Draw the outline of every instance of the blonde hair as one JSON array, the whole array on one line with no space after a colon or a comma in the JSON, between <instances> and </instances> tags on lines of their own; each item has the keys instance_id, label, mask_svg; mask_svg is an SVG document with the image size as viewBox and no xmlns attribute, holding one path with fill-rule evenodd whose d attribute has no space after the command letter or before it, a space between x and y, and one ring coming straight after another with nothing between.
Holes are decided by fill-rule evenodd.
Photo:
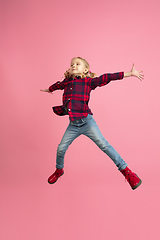
<instances>
[{"instance_id":1,"label":"blonde hair","mask_svg":"<svg viewBox=\"0 0 160 240\"><path fill-rule=\"evenodd\" d=\"M87 77L93 78L97 76L97 75L89 70L90 68L89 64L84 58L80 57L74 57L72 60L77 58L78 59L82 60L85 65L85 66L89 71L85 74L82 75L82 78ZM64 74L65 78L70 78L71 76L69 72L69 68Z\"/></svg>"}]
</instances>

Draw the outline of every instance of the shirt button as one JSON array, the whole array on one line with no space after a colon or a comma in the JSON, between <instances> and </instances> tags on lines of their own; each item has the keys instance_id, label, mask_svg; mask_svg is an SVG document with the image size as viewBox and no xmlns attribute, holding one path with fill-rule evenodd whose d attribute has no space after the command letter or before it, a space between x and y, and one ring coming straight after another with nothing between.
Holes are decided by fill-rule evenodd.
<instances>
[{"instance_id":1,"label":"shirt button","mask_svg":"<svg viewBox=\"0 0 160 240\"><path fill-rule=\"evenodd\" d=\"M70 109L67 110L70 111Z\"/></svg>"},{"instance_id":2,"label":"shirt button","mask_svg":"<svg viewBox=\"0 0 160 240\"><path fill-rule=\"evenodd\" d=\"M72 90L72 88L69 89Z\"/></svg>"},{"instance_id":3,"label":"shirt button","mask_svg":"<svg viewBox=\"0 0 160 240\"><path fill-rule=\"evenodd\" d=\"M71 98L67 99L70 100L70 99Z\"/></svg>"}]
</instances>

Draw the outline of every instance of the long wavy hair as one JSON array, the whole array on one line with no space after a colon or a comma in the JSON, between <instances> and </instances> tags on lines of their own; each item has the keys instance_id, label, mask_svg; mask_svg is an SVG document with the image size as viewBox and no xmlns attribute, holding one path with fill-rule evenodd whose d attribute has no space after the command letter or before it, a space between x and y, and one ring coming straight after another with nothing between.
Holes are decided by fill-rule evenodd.
<instances>
[{"instance_id":1,"label":"long wavy hair","mask_svg":"<svg viewBox=\"0 0 160 240\"><path fill-rule=\"evenodd\" d=\"M88 77L93 78L97 76L97 75L89 70L87 73L82 75L82 78ZM72 60L77 58L81 60L82 60L85 65L86 68L89 69L90 69L90 65L89 64L84 58L80 57L74 57ZM70 78L71 76L69 72L69 68L64 74L65 79L66 78Z\"/></svg>"}]
</instances>

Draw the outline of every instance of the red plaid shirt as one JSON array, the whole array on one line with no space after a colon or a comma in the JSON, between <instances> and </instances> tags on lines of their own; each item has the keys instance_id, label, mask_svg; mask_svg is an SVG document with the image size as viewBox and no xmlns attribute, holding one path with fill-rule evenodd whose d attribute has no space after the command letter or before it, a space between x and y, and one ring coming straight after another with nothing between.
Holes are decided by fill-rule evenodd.
<instances>
[{"instance_id":1,"label":"red plaid shirt","mask_svg":"<svg viewBox=\"0 0 160 240\"><path fill-rule=\"evenodd\" d=\"M123 79L124 75L124 72L117 72L119 73L109 74L104 74L98 77L93 78L85 77L87 78L82 78L78 76L73 79L73 78L66 79L66 78L61 82L59 81L49 87L49 91L52 92L59 89L62 90L64 89L63 98L63 105L61 106L57 106L53 107L53 111L58 115L62 116L68 114L71 121L72 121L87 117L88 113L89 114L93 115L91 111L88 106L88 103L90 98L90 94L91 90L93 90L98 86L100 87L105 85L109 83L110 81L114 80Z\"/></svg>"}]
</instances>

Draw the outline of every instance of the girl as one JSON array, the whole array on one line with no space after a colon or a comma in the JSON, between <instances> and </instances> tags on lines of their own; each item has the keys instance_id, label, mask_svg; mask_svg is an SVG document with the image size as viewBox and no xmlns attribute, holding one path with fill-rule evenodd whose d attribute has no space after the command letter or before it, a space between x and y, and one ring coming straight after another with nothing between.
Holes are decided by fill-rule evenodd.
<instances>
[{"instance_id":1,"label":"girl","mask_svg":"<svg viewBox=\"0 0 160 240\"><path fill-rule=\"evenodd\" d=\"M40 91L51 93L56 90L64 90L63 97L63 105L53 107L53 111L58 115L62 116L65 115L69 115L70 122L57 149L56 167L56 171L48 178L48 183L52 184L56 182L60 176L64 175L64 157L65 153L72 141L82 134L86 135L88 137L95 142L99 148L111 158L118 168L118 169L125 177L129 183L132 189L136 189L142 182L140 178L128 168L126 163L111 145L109 144L100 131L98 126L93 118L91 110L88 105L90 96L90 92L99 86L100 87L105 85L114 80L122 79L126 77L134 76L141 80L144 78L142 71L137 71L134 66L134 63L130 72L120 72L112 74L104 74L97 78L96 75L90 71L90 67L87 61L80 57L74 57L71 61L70 69L65 72L64 75L65 77L63 81L59 81L52 85L47 89Z\"/></svg>"}]
</instances>

